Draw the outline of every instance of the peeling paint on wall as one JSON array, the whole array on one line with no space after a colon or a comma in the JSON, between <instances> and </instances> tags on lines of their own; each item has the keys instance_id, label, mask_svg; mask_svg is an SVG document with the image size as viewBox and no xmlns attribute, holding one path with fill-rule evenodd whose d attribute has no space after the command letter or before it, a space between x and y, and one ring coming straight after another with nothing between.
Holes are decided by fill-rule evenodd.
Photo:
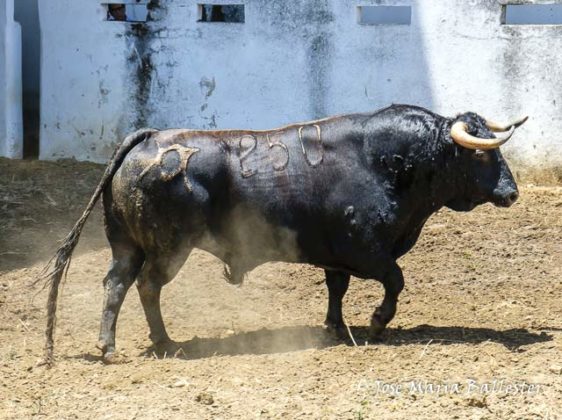
<instances>
[{"instance_id":1,"label":"peeling paint on wall","mask_svg":"<svg viewBox=\"0 0 562 420\"><path fill-rule=\"evenodd\" d=\"M311 108L310 113L313 118L320 118L326 116L327 113L325 101L325 94L329 88L330 60L329 58L331 46L330 41L330 35L326 33L321 33L312 39L307 52L310 85L309 92L309 96L311 99Z\"/></svg>"},{"instance_id":2,"label":"peeling paint on wall","mask_svg":"<svg viewBox=\"0 0 562 420\"><path fill-rule=\"evenodd\" d=\"M160 21L154 19L152 15L157 15L161 18L163 14L154 12L166 10L160 4L160 0L150 0L147 6L148 14L146 23L133 23L128 25L125 36L129 52L128 61L128 86L130 90L131 109L132 113L131 118L131 130L136 130L136 127L148 127L150 124L150 117L154 113L151 101L153 84L157 79L157 70L153 62L152 55L159 53L163 45L159 43L160 48L156 48L156 42L162 29L160 26Z\"/></svg>"},{"instance_id":3,"label":"peeling paint on wall","mask_svg":"<svg viewBox=\"0 0 562 420\"><path fill-rule=\"evenodd\" d=\"M129 60L129 85L131 89L131 98L133 106L134 115L133 120L133 126L139 127L143 127L147 126L149 110L149 101L153 77L154 68L151 55L150 45L152 34L149 33L148 27L141 23L131 24L126 34L126 37L129 44L130 53Z\"/></svg>"}]
</instances>

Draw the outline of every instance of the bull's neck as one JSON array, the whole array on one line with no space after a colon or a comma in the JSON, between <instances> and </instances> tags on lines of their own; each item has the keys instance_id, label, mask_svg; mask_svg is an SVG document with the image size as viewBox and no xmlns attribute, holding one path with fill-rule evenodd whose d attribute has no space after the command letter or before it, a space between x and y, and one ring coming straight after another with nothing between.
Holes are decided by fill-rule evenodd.
<instances>
[{"instance_id":1,"label":"bull's neck","mask_svg":"<svg viewBox=\"0 0 562 420\"><path fill-rule=\"evenodd\" d=\"M395 198L400 207L400 212L406 217L410 218L413 224L424 223L433 213L441 208L453 197L455 189L454 183L455 177L453 157L451 153L452 148L447 144L447 140L441 137L446 130L440 130L439 135L423 145L413 145L418 151L409 155L402 163L397 171L393 174L391 186L391 193ZM442 127L446 127L448 122L444 121Z\"/></svg>"}]
</instances>

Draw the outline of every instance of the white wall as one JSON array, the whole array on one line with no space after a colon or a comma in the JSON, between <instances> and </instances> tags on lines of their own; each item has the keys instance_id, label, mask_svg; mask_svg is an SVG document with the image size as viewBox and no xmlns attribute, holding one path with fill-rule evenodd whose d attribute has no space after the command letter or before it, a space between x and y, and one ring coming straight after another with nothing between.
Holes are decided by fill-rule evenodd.
<instances>
[{"instance_id":1,"label":"white wall","mask_svg":"<svg viewBox=\"0 0 562 420\"><path fill-rule=\"evenodd\" d=\"M106 161L115 145L127 132L142 126L208 128L264 128L339 113L374 110L392 103L410 103L425 106L445 115L471 110L500 121L527 112L532 118L504 150L529 165L562 165L562 142L555 133L561 131L562 67L558 63L562 53L562 26L500 26L501 5L495 0L221 0L216 3L246 4L245 24L197 22L197 0L151 0L151 22L145 25L105 21L105 11L99 0L51 0L39 2L42 36L41 158L74 157L81 160ZM368 26L357 24L357 5L412 5L412 25Z\"/></svg>"},{"instance_id":2,"label":"white wall","mask_svg":"<svg viewBox=\"0 0 562 420\"><path fill-rule=\"evenodd\" d=\"M72 157L82 160L103 161L109 157L113 148L131 126L128 122L130 110L127 93L127 86L132 83L127 77L127 56L133 52L126 48L125 35L126 24L118 22L105 22L106 11L97 0L52 0L39 2L39 11L41 31L41 105L40 158L45 159Z\"/></svg>"},{"instance_id":3,"label":"white wall","mask_svg":"<svg viewBox=\"0 0 562 420\"><path fill-rule=\"evenodd\" d=\"M13 0L0 0L0 7L0 156L15 158L21 158L23 151L22 99L21 78L21 30L19 24L14 21L14 7Z\"/></svg>"},{"instance_id":4,"label":"white wall","mask_svg":"<svg viewBox=\"0 0 562 420\"><path fill-rule=\"evenodd\" d=\"M6 8L4 4L0 3L0 156L6 156L6 82L5 84L6 76L6 67L4 63L6 63L6 50L5 46L6 34L6 21L7 23Z\"/></svg>"}]
</instances>

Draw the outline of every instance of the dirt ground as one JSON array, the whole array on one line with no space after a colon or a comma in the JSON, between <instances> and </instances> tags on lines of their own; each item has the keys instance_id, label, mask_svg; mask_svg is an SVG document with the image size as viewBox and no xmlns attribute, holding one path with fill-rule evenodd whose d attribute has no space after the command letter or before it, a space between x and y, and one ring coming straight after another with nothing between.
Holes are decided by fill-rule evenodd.
<instances>
[{"instance_id":1,"label":"dirt ground","mask_svg":"<svg viewBox=\"0 0 562 420\"><path fill-rule=\"evenodd\" d=\"M328 303L322 270L302 265L270 263L251 272L242 288L229 285L222 278L222 263L208 254L195 251L175 280L163 290L163 310L168 330L181 349L175 354L156 355L147 336L148 330L135 288L128 293L118 324L117 345L122 364L104 365L95 347L102 301L102 280L110 257L103 233L100 206L87 224L62 293L56 341L56 364L51 370L36 366L42 355L46 292L30 286L61 240L81 213L104 167L68 161L55 163L0 160L0 417L19 419L34 416L49 418L189 419L306 418L360 419L377 418L562 418L562 187L521 185L521 199L509 210L486 205L464 214L444 210L430 218L416 247L400 261L407 281L396 317L382 342L368 342L367 328L372 311L382 297L382 287L376 282L353 279L344 303L344 314L357 345L332 339L321 327Z\"/></svg>"}]
</instances>

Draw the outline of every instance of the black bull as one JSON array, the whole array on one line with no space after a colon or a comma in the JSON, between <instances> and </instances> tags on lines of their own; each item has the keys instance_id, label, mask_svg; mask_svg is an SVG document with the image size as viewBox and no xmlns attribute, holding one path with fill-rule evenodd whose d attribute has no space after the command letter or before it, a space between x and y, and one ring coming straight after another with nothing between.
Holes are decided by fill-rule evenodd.
<instances>
[{"instance_id":1,"label":"black bull","mask_svg":"<svg viewBox=\"0 0 562 420\"><path fill-rule=\"evenodd\" d=\"M265 262L276 261L308 263L324 269L329 295L326 325L340 334L346 329L342 316L342 299L348 287L350 275L381 281L385 290L384 299L372 316L371 326L374 334L380 333L395 315L398 297L404 285L402 272L396 260L412 248L429 216L443 206L460 211L467 211L487 201L508 208L517 198L517 188L509 169L496 145L484 151L460 146L454 136L455 122L475 138L496 139L487 121L473 113L462 114L453 119L445 118L418 107L393 106L373 113L345 115L264 131L141 130L127 137L115 153L85 211L56 253L54 267L47 275L50 281L46 353L47 363L52 360L54 327L58 287L87 217L102 193L105 216L105 227L113 258L104 282L105 294L98 347L109 361L115 351L115 331L118 314L127 291L135 280L150 329L150 338L157 345L170 343L160 312L160 291L176 274L195 246L210 252L225 262L225 275L231 283L241 283L246 272Z\"/></svg>"}]
</instances>

